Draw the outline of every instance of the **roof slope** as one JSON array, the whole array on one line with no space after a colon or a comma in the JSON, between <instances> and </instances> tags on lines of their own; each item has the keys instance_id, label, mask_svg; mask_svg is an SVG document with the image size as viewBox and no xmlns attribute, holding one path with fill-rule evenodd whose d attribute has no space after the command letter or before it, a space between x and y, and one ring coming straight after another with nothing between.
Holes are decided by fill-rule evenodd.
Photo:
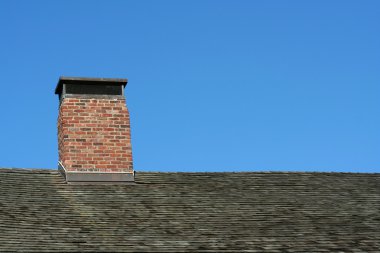
<instances>
[{"instance_id":1,"label":"roof slope","mask_svg":"<svg viewBox=\"0 0 380 253\"><path fill-rule=\"evenodd\" d=\"M380 250L380 174L326 173L287 173L281 172L255 173L136 173L136 185L67 185L57 171L41 170L22 170L0 169L0 251L65 251L69 252L104 251L112 252L123 251L215 251L286 252L320 252L343 251L367 252Z\"/></svg>"}]
</instances>

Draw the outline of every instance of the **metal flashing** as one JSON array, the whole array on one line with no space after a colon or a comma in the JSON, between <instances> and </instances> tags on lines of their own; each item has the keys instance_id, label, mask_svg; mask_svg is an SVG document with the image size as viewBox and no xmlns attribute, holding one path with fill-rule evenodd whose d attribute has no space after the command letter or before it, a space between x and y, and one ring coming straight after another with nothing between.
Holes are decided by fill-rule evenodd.
<instances>
[{"instance_id":1,"label":"metal flashing","mask_svg":"<svg viewBox=\"0 0 380 253\"><path fill-rule=\"evenodd\" d=\"M68 184L129 184L134 183L135 173L133 172L91 172L85 171L87 172L75 171L67 171L60 161L58 164L58 169L59 171L65 179Z\"/></svg>"}]
</instances>

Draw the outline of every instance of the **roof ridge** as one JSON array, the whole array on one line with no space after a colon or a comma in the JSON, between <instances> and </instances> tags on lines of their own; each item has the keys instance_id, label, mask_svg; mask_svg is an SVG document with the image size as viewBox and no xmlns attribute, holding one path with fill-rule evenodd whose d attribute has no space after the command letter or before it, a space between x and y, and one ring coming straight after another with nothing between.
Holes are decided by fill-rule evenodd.
<instances>
[{"instance_id":1,"label":"roof ridge","mask_svg":"<svg viewBox=\"0 0 380 253\"><path fill-rule=\"evenodd\" d=\"M30 173L43 174L54 174L58 173L58 170L48 169L27 168L6 168L0 167L0 172L3 173L22 173L26 174Z\"/></svg>"},{"instance_id":2,"label":"roof ridge","mask_svg":"<svg viewBox=\"0 0 380 253\"><path fill-rule=\"evenodd\" d=\"M245 174L243 173L250 174L333 174L331 175L340 174L344 174L367 175L380 175L380 172L347 172L325 171L269 171L271 170L265 171L256 171L252 170L253 171L195 171L190 172L180 171L136 171L137 174L189 174L187 175L196 174ZM57 169L52 169L30 168L8 168L0 167L0 173L25 173L48 174L54 174L59 173Z\"/></svg>"},{"instance_id":3,"label":"roof ridge","mask_svg":"<svg viewBox=\"0 0 380 253\"><path fill-rule=\"evenodd\" d=\"M147 171L136 171L136 173L141 173L162 174L240 174L247 173L252 174L250 173L263 174L380 174L379 172L353 172L325 171L270 171L272 170L264 171L254 171L256 170L248 171L194 171L190 172L180 171L151 171L145 170Z\"/></svg>"}]
</instances>

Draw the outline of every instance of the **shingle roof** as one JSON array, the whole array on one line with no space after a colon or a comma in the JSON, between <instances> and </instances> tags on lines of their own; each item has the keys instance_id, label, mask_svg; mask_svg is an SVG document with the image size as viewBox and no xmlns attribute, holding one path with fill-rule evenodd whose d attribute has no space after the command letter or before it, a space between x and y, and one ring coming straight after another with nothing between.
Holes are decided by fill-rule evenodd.
<instances>
[{"instance_id":1,"label":"shingle roof","mask_svg":"<svg viewBox=\"0 0 380 253\"><path fill-rule=\"evenodd\" d=\"M330 173L296 173L278 172L262 173L258 172L242 173L159 173L137 172L135 185L70 185L65 183L57 171L39 170L0 169L0 251L24 251L28 252L59 251L75 252L98 251L114 252L121 251L203 251L215 252L219 251L278 252L329 252L333 251L356 252L380 252L380 174Z\"/></svg>"}]
</instances>

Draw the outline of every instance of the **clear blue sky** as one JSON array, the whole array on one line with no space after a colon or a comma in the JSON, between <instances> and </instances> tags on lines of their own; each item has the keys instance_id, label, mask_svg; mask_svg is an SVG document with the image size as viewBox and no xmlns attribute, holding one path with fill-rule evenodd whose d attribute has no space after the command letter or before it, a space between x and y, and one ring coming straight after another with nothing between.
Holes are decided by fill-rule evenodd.
<instances>
[{"instance_id":1,"label":"clear blue sky","mask_svg":"<svg viewBox=\"0 0 380 253\"><path fill-rule=\"evenodd\" d=\"M136 170L185 171L229 171L258 170L380 172L380 1L206 1L29 1L1 0L0 5L0 60L1 81L0 104L0 167L57 168L57 129L58 99L53 92L59 76L74 76L128 78L129 83L126 90L127 102L131 115L133 155Z\"/></svg>"}]
</instances>

